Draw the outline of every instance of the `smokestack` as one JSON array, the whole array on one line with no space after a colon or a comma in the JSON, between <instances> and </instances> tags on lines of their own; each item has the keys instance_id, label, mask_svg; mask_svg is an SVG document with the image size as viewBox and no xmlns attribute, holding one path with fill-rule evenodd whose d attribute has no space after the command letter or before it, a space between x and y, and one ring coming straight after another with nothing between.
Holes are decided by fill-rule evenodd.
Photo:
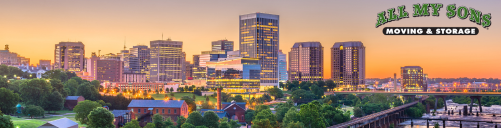
<instances>
[{"instance_id":1,"label":"smokestack","mask_svg":"<svg viewBox=\"0 0 501 128\"><path fill-rule=\"evenodd\" d=\"M397 82L396 73L394 73L394 83L393 81L394 87L394 92L398 91L397 90Z\"/></svg>"},{"instance_id":2,"label":"smokestack","mask_svg":"<svg viewBox=\"0 0 501 128\"><path fill-rule=\"evenodd\" d=\"M219 86L217 89L217 109L219 110L223 109L221 107L221 89Z\"/></svg>"}]
</instances>

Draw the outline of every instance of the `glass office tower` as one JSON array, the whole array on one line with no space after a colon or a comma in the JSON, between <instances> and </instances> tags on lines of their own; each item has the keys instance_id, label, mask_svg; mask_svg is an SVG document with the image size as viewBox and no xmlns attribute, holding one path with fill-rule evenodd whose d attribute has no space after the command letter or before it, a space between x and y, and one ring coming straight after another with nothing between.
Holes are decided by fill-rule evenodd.
<instances>
[{"instance_id":1,"label":"glass office tower","mask_svg":"<svg viewBox=\"0 0 501 128\"><path fill-rule=\"evenodd\" d=\"M215 88L222 85L224 91L228 93L239 93L254 92L258 92L260 87L260 71L259 59L255 58L230 58L232 59L217 61L211 61L207 62L207 86L210 88Z\"/></svg>"},{"instance_id":2,"label":"glass office tower","mask_svg":"<svg viewBox=\"0 0 501 128\"><path fill-rule=\"evenodd\" d=\"M240 15L239 19L239 25L240 49L241 55L245 58L257 58L260 60L261 70L261 74L260 79L261 85L260 89L265 90L272 87L278 86L279 75L278 66L279 37L279 16L277 15L261 13L251 13L253 14Z\"/></svg>"}]
</instances>

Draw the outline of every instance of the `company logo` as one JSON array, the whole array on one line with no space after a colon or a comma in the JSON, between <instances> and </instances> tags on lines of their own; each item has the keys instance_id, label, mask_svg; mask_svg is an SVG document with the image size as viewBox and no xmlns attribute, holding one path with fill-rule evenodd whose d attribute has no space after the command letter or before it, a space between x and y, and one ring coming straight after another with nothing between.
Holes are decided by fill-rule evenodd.
<instances>
[{"instance_id":1,"label":"company logo","mask_svg":"<svg viewBox=\"0 0 501 128\"><path fill-rule=\"evenodd\" d=\"M479 33L479 29L476 27L387 27L383 29L383 34L388 35L476 35ZM487 29L491 26L491 13L484 14L479 10L472 8L468 8L464 6L459 6L458 8L455 4L451 4L446 7L447 11L446 16L450 19L456 17L463 20L469 18L470 21ZM405 11L406 7L403 5L396 8L391 8L386 11L381 12L377 14L377 19L376 28L390 22L395 21L406 18L409 18L409 13ZM439 12L442 7L443 9L443 4L437 3L428 3L424 4L414 4L413 6L414 10L413 17L417 17L436 16L436 17L440 16Z\"/></svg>"}]
</instances>

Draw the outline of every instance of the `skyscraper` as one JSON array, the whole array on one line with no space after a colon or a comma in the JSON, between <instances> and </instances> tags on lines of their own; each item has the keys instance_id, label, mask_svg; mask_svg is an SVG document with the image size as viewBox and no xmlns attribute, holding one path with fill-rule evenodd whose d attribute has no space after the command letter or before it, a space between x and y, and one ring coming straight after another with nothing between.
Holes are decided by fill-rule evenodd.
<instances>
[{"instance_id":1,"label":"skyscraper","mask_svg":"<svg viewBox=\"0 0 501 128\"><path fill-rule=\"evenodd\" d=\"M405 92L418 92L427 91L427 86L425 83L425 77L423 72L423 68L422 68L419 66L404 66L406 67L401 67L401 76L402 80L401 81L401 85Z\"/></svg>"},{"instance_id":2,"label":"skyscraper","mask_svg":"<svg viewBox=\"0 0 501 128\"><path fill-rule=\"evenodd\" d=\"M261 13L251 13L253 14L240 15L239 20L239 33L240 51L242 56L246 58L259 58L261 67L260 86L260 90L265 90L271 87L278 86L279 73L278 70L278 61L279 39L279 16L277 15Z\"/></svg>"},{"instance_id":3,"label":"skyscraper","mask_svg":"<svg viewBox=\"0 0 501 128\"><path fill-rule=\"evenodd\" d=\"M81 42L60 42L59 44L55 44L55 49L54 54L55 52L54 59L54 69L61 69L73 72L77 72L82 71L84 70L85 60L84 62L85 52L85 45Z\"/></svg>"},{"instance_id":4,"label":"skyscraper","mask_svg":"<svg viewBox=\"0 0 501 128\"><path fill-rule=\"evenodd\" d=\"M334 82L339 86L347 90L357 90L360 86L364 86L365 82L365 47L362 42L358 41L351 42L336 42L331 49L331 75Z\"/></svg>"},{"instance_id":5,"label":"skyscraper","mask_svg":"<svg viewBox=\"0 0 501 128\"><path fill-rule=\"evenodd\" d=\"M150 63L150 48L147 47L149 46L141 45L136 45L138 46L133 46L133 48L130 48L130 54L135 56L136 58L137 56L137 64L132 65L133 74L134 73L141 73L146 74L147 79L149 79Z\"/></svg>"},{"instance_id":6,"label":"skyscraper","mask_svg":"<svg viewBox=\"0 0 501 128\"><path fill-rule=\"evenodd\" d=\"M101 82L121 82L121 80L123 73L123 61L112 59L107 59L103 60L97 60L96 62L96 66L95 70L96 74L96 80L98 80Z\"/></svg>"},{"instance_id":7,"label":"skyscraper","mask_svg":"<svg viewBox=\"0 0 501 128\"><path fill-rule=\"evenodd\" d=\"M192 74L193 80L198 80L207 78L206 77L206 67L200 67L200 55L193 55L193 67Z\"/></svg>"},{"instance_id":8,"label":"skyscraper","mask_svg":"<svg viewBox=\"0 0 501 128\"><path fill-rule=\"evenodd\" d=\"M183 41L173 41L170 39L167 40L160 40L150 41L150 78L149 78L151 82L183 82L183 75L184 63L185 62L182 50Z\"/></svg>"},{"instance_id":9,"label":"skyscraper","mask_svg":"<svg viewBox=\"0 0 501 128\"><path fill-rule=\"evenodd\" d=\"M294 81L314 81L323 80L323 47L320 42L299 42L294 44L289 53L289 80Z\"/></svg>"},{"instance_id":10,"label":"skyscraper","mask_svg":"<svg viewBox=\"0 0 501 128\"><path fill-rule=\"evenodd\" d=\"M233 51L234 47L234 43L233 41L229 41L225 39L226 40L222 40L214 41L212 43L212 51L223 51L227 52L229 51Z\"/></svg>"},{"instance_id":11,"label":"skyscraper","mask_svg":"<svg viewBox=\"0 0 501 128\"><path fill-rule=\"evenodd\" d=\"M283 82L285 83L288 79L287 62L286 54L283 53L282 50L279 50L278 62L279 64L279 82Z\"/></svg>"},{"instance_id":12,"label":"skyscraper","mask_svg":"<svg viewBox=\"0 0 501 128\"><path fill-rule=\"evenodd\" d=\"M227 56L226 57L226 52L221 50L217 50L215 51L202 51L202 52L199 59L199 67L206 67L206 63L209 61L218 61L219 58L226 58Z\"/></svg>"},{"instance_id":13,"label":"skyscraper","mask_svg":"<svg viewBox=\"0 0 501 128\"><path fill-rule=\"evenodd\" d=\"M40 58L39 63L37 67L40 67L41 69L45 68L47 70L51 70L51 66L52 68L51 64L51 60L45 60L41 59Z\"/></svg>"}]
</instances>

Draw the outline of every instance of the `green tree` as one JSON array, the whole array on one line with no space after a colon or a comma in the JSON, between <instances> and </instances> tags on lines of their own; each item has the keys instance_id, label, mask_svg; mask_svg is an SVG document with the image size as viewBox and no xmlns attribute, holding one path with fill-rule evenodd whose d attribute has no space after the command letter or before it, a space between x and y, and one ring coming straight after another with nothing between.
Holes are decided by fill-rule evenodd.
<instances>
[{"instance_id":1,"label":"green tree","mask_svg":"<svg viewBox=\"0 0 501 128\"><path fill-rule=\"evenodd\" d=\"M285 117L285 115L288 111L290 108L288 105L283 105L282 104L278 105L276 108L275 106L277 120L278 122L282 122L284 117Z\"/></svg>"},{"instance_id":2,"label":"green tree","mask_svg":"<svg viewBox=\"0 0 501 128\"><path fill-rule=\"evenodd\" d=\"M23 83L27 81L28 80L12 80L8 86L9 87L5 87L10 90L11 90L15 93L20 94L20 87Z\"/></svg>"},{"instance_id":3,"label":"green tree","mask_svg":"<svg viewBox=\"0 0 501 128\"><path fill-rule=\"evenodd\" d=\"M106 109L102 107L96 107L91 111L87 117L88 119L88 126L91 128L115 128L115 126L113 123L114 119L114 115L109 111Z\"/></svg>"},{"instance_id":4,"label":"green tree","mask_svg":"<svg viewBox=\"0 0 501 128\"><path fill-rule=\"evenodd\" d=\"M283 121L281 125L281 126L285 128L290 127L292 126L290 125L296 125L293 123L300 121L300 117L299 113L296 108L290 108L285 115L283 119Z\"/></svg>"},{"instance_id":5,"label":"green tree","mask_svg":"<svg viewBox=\"0 0 501 128\"><path fill-rule=\"evenodd\" d=\"M14 128L14 125L12 121L11 120L10 116L4 116L0 110L0 127L3 128Z\"/></svg>"},{"instance_id":6,"label":"green tree","mask_svg":"<svg viewBox=\"0 0 501 128\"><path fill-rule=\"evenodd\" d=\"M323 98L322 97L324 94L324 89L323 89L320 87L316 85L312 85L311 88L312 93L316 96L316 100L317 99Z\"/></svg>"},{"instance_id":7,"label":"green tree","mask_svg":"<svg viewBox=\"0 0 501 128\"><path fill-rule=\"evenodd\" d=\"M195 100L187 96L184 96L180 99L183 100L187 103L188 107L188 112L190 113L196 110L196 105ZM194 124L196 126L200 126L195 124Z\"/></svg>"},{"instance_id":8,"label":"green tree","mask_svg":"<svg viewBox=\"0 0 501 128\"><path fill-rule=\"evenodd\" d=\"M204 125L210 128L218 128L219 124L219 118L217 114L215 112L211 111L207 111L204 114L203 118L204 124Z\"/></svg>"},{"instance_id":9,"label":"green tree","mask_svg":"<svg viewBox=\"0 0 501 128\"><path fill-rule=\"evenodd\" d=\"M46 72L43 75L42 73L42 78L49 79L58 79L62 81L63 82L65 82L69 79L67 78L71 78L72 77L68 77L67 73L62 70L58 69L56 70L50 70Z\"/></svg>"},{"instance_id":10,"label":"green tree","mask_svg":"<svg viewBox=\"0 0 501 128\"><path fill-rule=\"evenodd\" d=\"M51 111L58 111L63 109L64 105L65 98L63 98L63 96L57 91L53 91L49 96L46 101L46 106L45 110L50 112Z\"/></svg>"},{"instance_id":11,"label":"green tree","mask_svg":"<svg viewBox=\"0 0 501 128\"><path fill-rule=\"evenodd\" d=\"M301 121L299 121L304 123L306 127L323 128L327 127L326 126L325 122L324 124L324 119L322 115L319 112L321 106L319 101L314 101L307 104L304 104L300 106L300 110L299 113Z\"/></svg>"},{"instance_id":12,"label":"green tree","mask_svg":"<svg viewBox=\"0 0 501 128\"><path fill-rule=\"evenodd\" d=\"M163 117L159 114L158 113L154 115L153 118L153 123L155 126L155 128L163 128L167 127L164 123Z\"/></svg>"},{"instance_id":13,"label":"green tree","mask_svg":"<svg viewBox=\"0 0 501 128\"><path fill-rule=\"evenodd\" d=\"M96 89L95 90L94 86L89 83L84 83L80 85L77 90L76 93L77 96L82 96L86 99L94 101L98 99L97 94L98 93Z\"/></svg>"},{"instance_id":14,"label":"green tree","mask_svg":"<svg viewBox=\"0 0 501 128\"><path fill-rule=\"evenodd\" d=\"M170 92L173 92L174 90L172 86L170 89Z\"/></svg>"},{"instance_id":15,"label":"green tree","mask_svg":"<svg viewBox=\"0 0 501 128\"><path fill-rule=\"evenodd\" d=\"M215 109L214 105L210 105L209 102L210 101L206 101L202 103L200 108L203 109Z\"/></svg>"},{"instance_id":16,"label":"green tree","mask_svg":"<svg viewBox=\"0 0 501 128\"><path fill-rule=\"evenodd\" d=\"M131 121L126 123L122 128L141 128L138 121L136 120L131 120Z\"/></svg>"},{"instance_id":17,"label":"green tree","mask_svg":"<svg viewBox=\"0 0 501 128\"><path fill-rule=\"evenodd\" d=\"M33 105L29 105L25 107L22 111L23 114L26 115L30 116L30 118L44 116L44 109L42 107Z\"/></svg>"},{"instance_id":18,"label":"green tree","mask_svg":"<svg viewBox=\"0 0 501 128\"><path fill-rule=\"evenodd\" d=\"M62 82L60 81L62 80L56 79L52 79L51 78L50 83L53 88L52 92L53 91L57 91L58 92L64 97L68 96L68 92L66 92L66 89L65 91L64 86Z\"/></svg>"},{"instance_id":19,"label":"green tree","mask_svg":"<svg viewBox=\"0 0 501 128\"><path fill-rule=\"evenodd\" d=\"M101 106L98 102L88 100L84 100L86 101L78 102L78 104L74 107L73 111L76 113L75 118L76 120L81 122L83 124L87 124L89 120L88 117L91 111L98 107L102 107Z\"/></svg>"},{"instance_id":20,"label":"green tree","mask_svg":"<svg viewBox=\"0 0 501 128\"><path fill-rule=\"evenodd\" d=\"M76 95L77 90L78 86L79 85L77 81L73 79L68 80L64 85L64 88L67 88L69 90L68 95L68 96L72 96Z\"/></svg>"},{"instance_id":21,"label":"green tree","mask_svg":"<svg viewBox=\"0 0 501 128\"><path fill-rule=\"evenodd\" d=\"M195 126L199 126L204 125L203 122L204 124L204 119L200 113L201 112L195 111L191 113L190 113L186 121L183 125L186 124L191 124Z\"/></svg>"},{"instance_id":22,"label":"green tree","mask_svg":"<svg viewBox=\"0 0 501 128\"><path fill-rule=\"evenodd\" d=\"M182 124L184 124L186 122L186 118L183 116L179 116L176 122L177 123L177 127L180 128Z\"/></svg>"},{"instance_id":23,"label":"green tree","mask_svg":"<svg viewBox=\"0 0 501 128\"><path fill-rule=\"evenodd\" d=\"M20 89L21 95L20 93L22 100L26 103L24 104L40 106L44 106L48 96L49 96L52 90L52 88L51 86L46 80L42 79L31 79L26 82L22 84Z\"/></svg>"},{"instance_id":24,"label":"green tree","mask_svg":"<svg viewBox=\"0 0 501 128\"><path fill-rule=\"evenodd\" d=\"M235 101L236 102L246 102L242 96L240 95L236 95L235 97L231 97L227 99L227 102Z\"/></svg>"},{"instance_id":25,"label":"green tree","mask_svg":"<svg viewBox=\"0 0 501 128\"><path fill-rule=\"evenodd\" d=\"M307 91L302 89L298 89L298 90L293 91L291 97L294 102L299 103L307 103L315 99L316 95L314 95L311 91Z\"/></svg>"},{"instance_id":26,"label":"green tree","mask_svg":"<svg viewBox=\"0 0 501 128\"><path fill-rule=\"evenodd\" d=\"M142 128L156 128L156 125L153 123L147 123L147 125Z\"/></svg>"},{"instance_id":27,"label":"green tree","mask_svg":"<svg viewBox=\"0 0 501 128\"><path fill-rule=\"evenodd\" d=\"M195 128L195 125L188 123L183 123L185 124L181 125L181 128Z\"/></svg>"},{"instance_id":28,"label":"green tree","mask_svg":"<svg viewBox=\"0 0 501 128\"><path fill-rule=\"evenodd\" d=\"M362 109L358 108L360 107L356 107L352 110L354 111L354 116L357 117L362 117L363 116L363 112Z\"/></svg>"},{"instance_id":29,"label":"green tree","mask_svg":"<svg viewBox=\"0 0 501 128\"><path fill-rule=\"evenodd\" d=\"M16 110L15 106L19 103L20 99L20 96L12 91L2 87L1 89L0 87L0 111L1 111L6 114L11 114L16 112Z\"/></svg>"},{"instance_id":30,"label":"green tree","mask_svg":"<svg viewBox=\"0 0 501 128\"><path fill-rule=\"evenodd\" d=\"M280 98L284 97L283 96L283 94L282 90L276 87L275 87L268 89L268 91L270 95L275 97L275 99Z\"/></svg>"},{"instance_id":31,"label":"green tree","mask_svg":"<svg viewBox=\"0 0 501 128\"><path fill-rule=\"evenodd\" d=\"M266 110L261 110L261 111L257 113L252 122L253 123L252 127L255 128L271 128L278 127L278 123L276 119L276 116L272 113L270 109L264 109Z\"/></svg>"},{"instance_id":32,"label":"green tree","mask_svg":"<svg viewBox=\"0 0 501 128\"><path fill-rule=\"evenodd\" d=\"M326 84L323 80L318 80L320 81L316 81L316 85L321 88L323 88L327 85Z\"/></svg>"},{"instance_id":33,"label":"green tree","mask_svg":"<svg viewBox=\"0 0 501 128\"><path fill-rule=\"evenodd\" d=\"M254 117L255 113L255 111L251 109L249 109L245 111L245 116L244 114L245 121L248 123L246 124L251 124L252 121Z\"/></svg>"},{"instance_id":34,"label":"green tree","mask_svg":"<svg viewBox=\"0 0 501 128\"><path fill-rule=\"evenodd\" d=\"M327 88L331 90L332 91L336 86L336 84L332 81L334 80L327 80L326 83Z\"/></svg>"}]
</instances>

